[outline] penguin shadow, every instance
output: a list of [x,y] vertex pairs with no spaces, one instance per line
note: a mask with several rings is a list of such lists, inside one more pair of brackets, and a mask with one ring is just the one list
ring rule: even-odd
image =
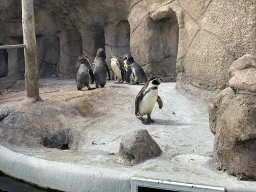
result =
[[172,126],[180,126],[187,125],[187,124],[179,122],[172,120],[166,119],[168,120],[158,119],[153,119],[155,122],[151,124],[159,125]]
[[127,83],[125,84],[132,85],[138,85],[143,86],[147,83],[138,83],[130,82],[132,83]]
[[111,88],[127,88],[124,86],[121,85],[123,84],[116,84],[119,86],[114,85],[108,86]]
[[78,91],[91,91],[95,89],[98,89],[94,87],[95,88],[86,89],[82,89]]

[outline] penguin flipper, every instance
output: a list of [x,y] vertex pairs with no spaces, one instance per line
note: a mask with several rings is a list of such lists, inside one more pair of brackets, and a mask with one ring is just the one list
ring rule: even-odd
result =
[[125,72],[123,68],[121,68],[121,71],[122,81],[126,80],[125,79]]
[[111,80],[109,69],[106,63],[106,69],[108,73],[109,80]]
[[159,106],[159,110],[160,109],[163,107],[163,103],[161,98],[160,97],[159,95],[157,98],[157,102]]
[[126,72],[126,82],[129,83],[130,83],[130,78],[132,71],[131,67],[130,69],[129,67]]
[[91,78],[91,84],[95,83],[94,82],[94,75],[92,69],[89,69],[89,73]]
[[146,93],[144,93],[148,86],[148,81],[142,88],[137,95],[135,101],[135,115],[137,116],[141,115],[139,113],[139,105],[145,94]]

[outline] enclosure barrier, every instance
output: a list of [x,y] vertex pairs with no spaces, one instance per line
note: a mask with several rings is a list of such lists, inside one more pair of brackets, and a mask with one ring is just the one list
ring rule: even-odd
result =
[[0,46],[0,49],[6,49],[19,48],[24,48],[27,46],[24,44],[18,44],[16,45],[4,45]]

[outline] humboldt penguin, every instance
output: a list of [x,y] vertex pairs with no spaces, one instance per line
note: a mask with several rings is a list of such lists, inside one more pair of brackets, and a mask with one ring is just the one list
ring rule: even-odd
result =
[[121,60],[118,58],[114,56],[113,55],[110,59],[111,63],[112,72],[117,76],[119,81],[117,82],[119,83],[123,83],[125,79],[124,76],[124,66]]
[[124,61],[124,65],[126,69],[126,77],[128,84],[130,81],[130,76],[131,74],[134,81],[135,82],[130,84],[134,84],[145,83],[147,82],[147,76],[146,76],[144,71],[140,65],[135,62],[133,58],[130,54],[127,54],[122,57]]
[[96,88],[100,87],[104,87],[106,83],[107,78],[107,74],[106,74],[107,72],[110,80],[110,75],[108,67],[106,61],[105,62],[106,57],[104,49],[100,48],[97,51],[96,56],[94,60],[95,67],[94,68],[94,79],[96,84]]
[[[154,123],[154,120],[151,119],[151,114],[154,106],[156,102],[158,103],[160,110],[163,106],[163,103],[161,99],[158,94],[158,87],[160,84],[160,80],[159,78],[151,77],[147,82],[142,88],[136,97],[135,102],[135,115],[140,118],[141,118],[143,124],[147,124]],[[146,122],[143,118],[144,115],[147,115],[147,119]]]
[[78,59],[81,63],[76,75],[77,87],[78,90],[82,90],[83,87],[87,86],[89,91],[91,89],[89,81],[91,76],[92,83],[94,80],[94,78],[93,73],[91,69],[91,65],[88,59],[85,55],[81,54],[79,54]]

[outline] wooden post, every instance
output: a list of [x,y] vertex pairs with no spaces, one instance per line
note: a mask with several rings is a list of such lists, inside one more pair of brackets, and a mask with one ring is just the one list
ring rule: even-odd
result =
[[23,43],[24,43],[26,47],[24,48],[25,68],[25,85],[28,99],[29,98],[35,98],[33,99],[38,100],[40,99],[39,92],[39,82],[38,73],[37,54],[37,50],[35,32],[34,12],[33,5],[33,0],[22,0],[22,16],[23,38]]

